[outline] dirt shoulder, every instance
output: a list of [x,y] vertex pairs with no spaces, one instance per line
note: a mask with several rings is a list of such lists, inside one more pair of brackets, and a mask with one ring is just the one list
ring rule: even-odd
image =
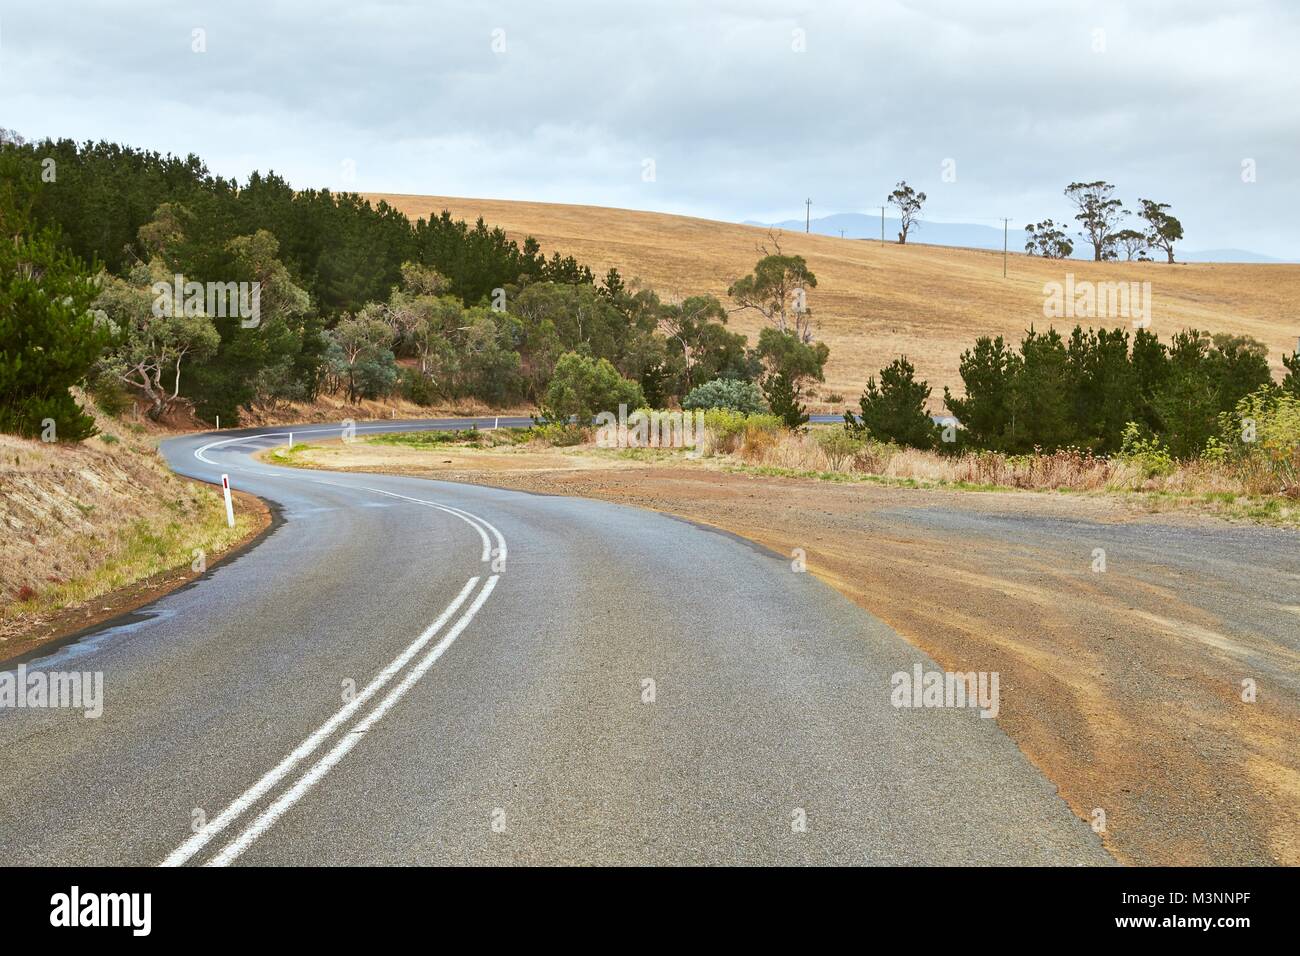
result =
[[[1201,515],[1147,515],[1142,504],[1121,496],[1021,492],[989,493],[828,482],[730,471],[716,462],[641,461],[552,449],[530,464],[528,451],[414,450],[360,444],[299,450],[297,463],[313,467],[384,471],[598,499],[650,508],[725,529],[789,555],[802,548],[810,570],[952,670],[1000,672],[1002,701],[998,722],[1083,819],[1105,823],[1104,842],[1121,861],[1142,864],[1300,864],[1299,656],[1295,636],[1300,619],[1300,538],[1292,531],[1237,525]],[[1242,680],[1254,681],[1258,698],[1244,702]],[[1096,570],[1097,547],[1105,551],[1106,570]]]

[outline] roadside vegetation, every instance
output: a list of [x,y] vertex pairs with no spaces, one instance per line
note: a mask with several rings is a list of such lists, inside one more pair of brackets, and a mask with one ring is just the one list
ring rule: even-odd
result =
[[228,528],[221,492],[174,475],[159,458],[154,444],[156,432],[147,425],[115,421],[78,396],[100,431],[96,437],[78,444],[57,444],[0,435],[0,557],[0,658],[17,637],[31,631],[69,607],[88,604],[96,612],[103,596],[171,570],[191,579],[197,570],[261,527],[259,515],[238,507],[235,528]]
[[480,220],[471,227],[446,213],[413,222],[382,201],[375,206],[355,195],[295,189],[277,176],[254,173],[243,184],[213,176],[195,155],[182,159],[105,143],[25,142],[7,131],[0,134],[0,229],[14,241],[5,261],[0,317],[0,429],[36,438],[51,420],[56,440],[88,438],[91,426],[68,397],[69,386],[84,383],[106,408],[138,404],[152,421],[168,422],[181,412],[230,426],[259,421],[325,396],[339,396],[348,407],[384,399],[424,408],[474,402],[497,408],[532,407],[554,420],[595,410],[585,402],[676,405],[696,386],[718,379],[760,384],[787,404],[790,420],[805,383],[821,379],[829,349],[814,340],[803,291],[817,282],[800,257],[767,252],[736,286],[737,303],[773,319],[755,344],[727,328],[728,309],[712,295],[669,302],[610,268],[600,281],[573,257],[544,257],[532,238],[519,244]]

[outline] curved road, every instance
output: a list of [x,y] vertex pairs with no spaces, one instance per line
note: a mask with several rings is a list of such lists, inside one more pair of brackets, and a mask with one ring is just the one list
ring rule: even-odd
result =
[[[882,624],[782,557],[732,537],[651,512],[591,501],[416,479],[274,468],[251,459],[252,453],[284,442],[284,428],[188,436],[163,443],[176,471],[213,482],[227,472],[234,486],[275,503],[283,519],[259,545],[142,611],[27,666],[104,673],[104,714],[96,720],[70,710],[0,710],[0,745],[9,771],[0,777],[0,864],[897,863],[1108,863],[1099,842],[995,724],[972,709],[895,709],[890,703],[892,673],[936,665]],[[443,421],[358,425],[361,433],[466,425]],[[303,438],[335,436],[338,426],[294,427]]]

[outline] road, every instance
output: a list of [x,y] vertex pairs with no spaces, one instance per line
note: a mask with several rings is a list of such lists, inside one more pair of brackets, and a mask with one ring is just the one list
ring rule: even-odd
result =
[[[99,720],[67,710],[0,710],[0,748],[10,772],[0,775],[0,863],[6,864],[883,864],[1103,864],[1111,861],[1099,842],[995,724],[970,708],[891,707],[891,674],[937,666],[887,627],[781,556],[728,535],[647,511],[600,502],[409,478],[280,469],[253,460],[252,453],[284,442],[283,428],[181,437],[162,447],[177,472],[214,482],[227,472],[234,486],[275,504],[281,520],[260,544],[124,622],[115,622],[28,667],[103,672],[105,703]],[[444,421],[358,425],[358,432],[465,426]],[[338,426],[295,426],[302,440],[336,436]]]

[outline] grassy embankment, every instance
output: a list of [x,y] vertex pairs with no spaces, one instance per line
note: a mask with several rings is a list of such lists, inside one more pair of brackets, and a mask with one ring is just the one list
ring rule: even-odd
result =
[[48,443],[0,435],[0,519],[6,532],[0,544],[0,657],[22,637],[86,605],[88,618],[104,609],[106,596],[165,572],[180,570],[194,577],[199,550],[207,564],[264,525],[263,515],[239,503],[234,529],[227,526],[222,495],[215,488],[178,477],[167,468],[155,446],[160,433],[146,426],[98,415],[101,434],[79,444]]

